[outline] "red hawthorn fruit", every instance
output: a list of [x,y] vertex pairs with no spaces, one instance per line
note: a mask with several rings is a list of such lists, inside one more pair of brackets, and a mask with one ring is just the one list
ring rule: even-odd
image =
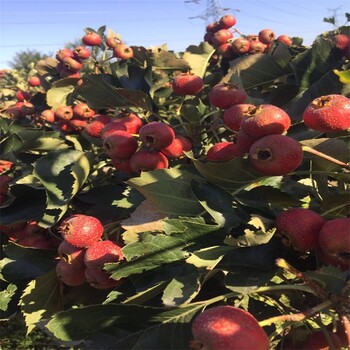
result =
[[306,126],[316,131],[333,133],[332,132],[344,131],[350,129],[350,99],[342,95],[336,94],[330,94],[314,99],[303,112],[303,120]]
[[80,46],[82,45],[75,47],[73,51],[74,58],[78,60],[84,60],[89,58],[91,54],[90,50],[84,46]]
[[77,78],[75,79],[81,78],[81,74],[77,71],[68,69],[69,68],[65,68],[59,71],[59,73],[60,77],[63,78]]
[[240,129],[237,133],[235,142],[237,145],[242,154],[244,153],[248,153],[252,145],[256,142],[256,138],[254,138],[246,134],[243,129]]
[[139,139],[146,147],[151,149],[158,150],[168,147],[173,141],[175,137],[175,134],[173,128],[167,124],[160,122],[154,121],[156,122],[151,122],[142,126],[139,131]]
[[214,86],[210,89],[208,96],[209,101],[212,106],[222,109],[227,109],[234,105],[239,104],[245,103],[248,96],[245,90],[237,85],[228,83],[219,83]]
[[93,120],[85,126],[84,131],[90,136],[98,138],[101,138],[102,129],[111,122],[111,118],[107,115],[97,114],[99,115],[95,115]]
[[142,171],[149,171],[157,169],[167,168],[169,164],[168,158],[164,154],[160,152],[147,149],[140,149],[131,157],[130,162],[130,166],[131,170],[135,173]]
[[309,209],[303,208],[293,208],[284,211],[277,216],[275,222],[278,235],[282,237],[282,242],[287,246],[291,246],[299,251],[304,252],[318,248],[319,244],[319,234],[322,227],[327,221],[319,214]]
[[179,135],[175,137],[173,141],[168,147],[161,149],[161,152],[166,156],[170,158],[175,158],[175,159],[184,157],[184,152],[188,152],[188,151],[192,150],[193,146],[191,141],[183,136]]
[[326,262],[334,266],[339,266],[343,269],[350,269],[350,218],[338,218],[330,220],[324,224],[320,232],[319,237],[319,244],[321,251],[321,261],[323,255]]
[[93,32],[88,32],[82,37],[82,41],[84,45],[89,46],[97,46],[101,44],[102,40],[101,36],[97,33]]
[[7,175],[0,175],[0,194],[7,194],[9,187],[9,181],[10,183],[12,179],[13,178]]
[[89,119],[89,118],[93,118],[95,114],[95,111],[88,106],[87,104],[82,102],[77,104],[73,107],[73,111],[74,117]]
[[[74,57],[74,54],[72,50],[68,48],[64,48],[56,52],[56,59],[60,62],[62,62],[65,57]],[[57,70],[57,67],[56,68]],[[59,70],[59,67],[58,68]]]
[[15,96],[17,100],[21,102],[30,100],[31,96],[31,94],[29,92],[21,90],[20,90],[16,92]]
[[110,277],[110,274],[105,271],[98,269],[94,269],[86,268],[85,271],[85,277],[86,281],[90,284],[91,287],[98,289],[109,289],[117,286],[121,284],[123,280],[115,280]]
[[263,43],[258,40],[254,40],[250,42],[250,45],[249,54],[253,54],[262,53],[266,52],[267,48],[267,45]]
[[221,29],[223,29],[220,24],[219,21],[214,21],[216,22],[211,23],[206,26],[206,32],[210,33],[214,33]]
[[69,134],[67,133],[71,133],[75,130],[74,129],[71,124],[70,126],[69,120],[65,120],[61,119],[63,120],[58,120],[56,124],[57,128],[64,133]]
[[127,128],[125,124],[117,120],[113,121],[112,121],[105,126],[101,131],[101,136],[103,140],[112,134],[117,131],[127,131]]
[[217,54],[220,55],[225,58],[229,60],[231,60],[237,56],[233,50],[232,45],[231,43],[226,43],[221,45],[216,49]]
[[4,160],[0,160],[0,174],[4,173],[5,172],[10,170],[14,163],[10,161]]
[[59,245],[57,251],[59,257],[65,261],[70,264],[72,264],[78,267],[85,267],[84,258],[85,253],[86,249],[73,246],[65,240],[63,240]]
[[104,231],[104,228],[102,224],[98,219],[94,217],[81,214],[75,214],[70,216],[63,220],[59,226],[58,230],[62,236],[67,242],[76,247],[84,248],[89,246],[100,239]]
[[28,82],[27,80],[29,86],[33,87],[36,87],[41,85],[41,82],[39,77],[35,76],[30,76],[32,77],[29,77]]
[[70,71],[78,71],[83,68],[83,63],[79,60],[76,59],[72,57],[67,57],[69,56],[65,57],[64,57],[62,61],[63,62],[66,69]]
[[110,240],[105,240],[103,241],[97,241],[87,248],[84,258],[85,266],[90,269],[98,269],[103,270],[105,264],[108,263],[117,262],[123,260],[124,256],[122,252],[122,248],[114,242]]
[[111,158],[111,161],[115,169],[116,169],[126,174],[132,174],[133,172],[130,165],[130,159]]
[[238,131],[240,130],[243,119],[248,115],[249,115],[250,110],[254,109],[256,107],[252,104],[237,104],[232,106],[225,111],[223,115],[223,121],[224,123],[230,130],[239,132]]
[[32,103],[28,102],[23,102],[21,106],[20,107],[20,111],[22,115],[22,116],[33,115],[35,112],[35,107]]
[[41,120],[45,121],[49,123],[54,123],[55,121],[55,113],[52,109],[49,109],[42,111],[38,117]]
[[269,340],[266,333],[252,314],[242,309],[226,305],[228,306],[220,306],[209,308],[197,316],[192,323],[192,334],[194,339],[191,344],[191,348],[199,348],[215,350],[265,350],[269,350]]
[[270,29],[262,29],[258,34],[259,41],[266,45],[270,45],[275,39],[275,33]]
[[349,57],[350,43],[350,36],[345,34],[336,34],[332,39],[333,42],[335,43],[336,47],[340,49],[343,53],[347,53]]
[[107,36],[106,40],[106,44],[109,48],[113,48],[117,46],[118,45],[123,43],[118,37],[114,36]]
[[203,38],[204,41],[207,42],[212,45],[212,40],[214,33],[212,32],[206,32]]
[[227,162],[237,157],[240,157],[242,154],[238,147],[236,143],[229,142],[223,141],[225,142],[219,142],[210,147],[206,155],[206,159],[209,161],[216,162]]
[[177,75],[173,79],[172,83],[172,87],[175,94],[183,96],[184,95],[196,95],[203,89],[204,83],[202,78],[192,73],[181,73]]
[[303,151],[299,142],[290,137],[282,135],[277,134],[273,135],[268,135],[259,139],[250,147],[249,154],[249,159],[252,166],[256,171],[264,175],[279,176],[288,174],[296,169],[301,165],[303,158]]
[[56,272],[57,276],[62,282],[68,286],[77,286],[81,285],[86,281],[85,274],[85,267],[80,267],[73,264],[71,264],[64,260],[59,260],[59,261],[56,266]]
[[138,147],[138,142],[136,138],[128,132],[119,130],[111,134],[107,137],[103,138],[103,146],[106,152],[110,158],[114,158],[125,159],[130,158],[134,154]]
[[129,59],[133,57],[134,55],[133,49],[129,46],[125,44],[121,43],[122,44],[117,44],[113,49],[113,56],[120,59]]
[[73,108],[70,106],[59,106],[55,111],[55,118],[61,120],[67,121],[73,118]]
[[143,124],[143,122],[141,118],[136,114],[122,111],[117,115],[115,121],[113,122],[118,122],[125,126],[125,130],[131,134],[138,134],[139,131]]
[[284,34],[280,35],[276,38],[277,41],[282,43],[286,45],[287,46],[291,46],[293,42],[292,43],[292,39],[288,36]]
[[222,29],[228,29],[232,27],[236,24],[236,19],[234,15],[229,14],[222,16],[219,20],[219,24]]
[[73,118],[68,121],[68,122],[73,130],[80,130],[85,129],[85,128],[87,125],[88,124],[87,119],[85,119],[77,117],[73,117]]
[[281,134],[288,130],[291,125],[291,120],[289,116],[285,111],[280,108],[270,104],[261,104],[254,108],[250,108],[244,117],[242,121],[241,128],[249,135],[257,139],[267,135],[276,134]]
[[302,345],[302,350],[340,350],[341,348],[341,341],[339,337],[334,333],[327,331],[327,333],[332,342],[333,347],[331,347],[325,335],[322,331],[317,331],[309,335]]
[[255,41],[259,41],[259,38],[257,34],[250,34],[246,36],[246,39],[250,41],[251,42]]
[[233,34],[230,30],[226,29],[221,29],[214,33],[214,34],[212,38],[212,43],[214,47],[218,47],[226,43],[231,39],[233,38]]
[[232,41],[231,46],[234,53],[242,55],[247,53],[250,51],[251,43],[248,39],[240,37]]

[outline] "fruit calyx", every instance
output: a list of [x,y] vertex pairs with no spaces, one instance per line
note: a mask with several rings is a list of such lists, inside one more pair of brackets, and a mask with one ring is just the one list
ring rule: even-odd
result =
[[320,96],[322,97],[315,99],[316,100],[312,101],[312,105],[316,108],[321,108],[329,106],[327,105],[332,105],[332,98],[329,96]]
[[253,159],[262,160],[267,160],[272,159],[272,153],[270,149],[258,149],[252,156]]

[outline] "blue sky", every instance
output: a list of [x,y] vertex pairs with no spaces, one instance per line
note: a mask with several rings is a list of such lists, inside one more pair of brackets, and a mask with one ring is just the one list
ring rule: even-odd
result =
[[[8,68],[8,63],[17,52],[32,49],[48,54],[53,54],[68,42],[78,40],[83,36],[85,27],[91,27],[95,29],[103,25],[121,35],[124,41],[131,45],[149,46],[167,44],[169,49],[177,52],[185,50],[187,46],[199,44],[203,39],[206,24],[215,21],[215,17],[209,17],[205,21],[208,0],[56,0],[0,0],[0,68]],[[283,34],[302,37],[308,46],[319,33],[334,29],[331,24],[323,22],[323,18],[335,15],[339,24],[345,24],[345,12],[350,12],[350,0],[344,0],[215,0],[211,2],[228,10],[221,13],[233,13],[237,19],[236,28],[243,34],[257,34],[261,29],[270,28],[278,35]]]

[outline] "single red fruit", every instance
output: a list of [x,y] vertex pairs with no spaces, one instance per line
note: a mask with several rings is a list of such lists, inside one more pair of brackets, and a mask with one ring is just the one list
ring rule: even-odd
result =
[[259,41],[266,45],[268,45],[272,43],[275,39],[275,33],[270,29],[262,29],[258,34]]
[[88,123],[87,124],[87,119],[85,119],[77,117],[73,117],[73,118],[68,121],[68,122],[73,130],[80,130],[85,129]]
[[80,60],[84,60],[89,58],[91,54],[90,50],[85,47],[86,46],[79,46],[75,47],[73,51],[74,57],[75,59]]
[[130,159],[111,158],[111,161],[115,169],[116,169],[126,174],[132,174],[133,172],[130,165]]
[[322,331],[316,331],[308,336],[304,343],[302,345],[302,350],[329,350],[331,349],[336,350],[340,350],[341,348],[341,341],[339,337],[334,333],[327,331],[327,333],[332,342],[332,347],[330,346],[327,339],[325,335]]
[[85,253],[86,249],[73,246],[65,240],[63,240],[59,245],[57,251],[59,257],[67,262],[67,263],[75,265],[77,267],[85,267],[84,258]]
[[89,46],[96,46],[100,45],[102,40],[101,36],[97,33],[93,32],[88,32],[82,37],[82,41],[84,45]]
[[122,111],[117,115],[115,120],[112,122],[118,122],[123,125],[124,125],[126,129],[125,130],[131,134],[137,134],[142,126],[143,122],[141,118],[136,114]]
[[243,119],[248,115],[249,115],[250,110],[255,109],[255,106],[252,104],[237,104],[232,106],[225,111],[223,115],[223,121],[226,126],[233,131],[237,131],[238,132],[240,130]]
[[245,90],[237,85],[233,84],[225,83],[219,83],[212,87],[212,88],[209,92],[208,97],[210,104],[215,107],[223,109],[227,109],[234,105],[239,104],[245,103],[248,96]]
[[111,118],[107,115],[100,114],[96,115],[95,115],[93,120],[85,126],[85,132],[90,136],[98,138],[101,138],[102,129],[111,122]]
[[160,152],[147,149],[140,149],[131,157],[130,162],[130,166],[131,170],[135,173],[142,171],[151,171],[151,170],[167,168],[169,164],[168,158],[164,154]]
[[93,118],[95,114],[95,111],[88,106],[87,104],[82,102],[75,105],[73,108],[74,117],[89,119],[89,118]]
[[222,16],[219,20],[219,25],[224,29],[228,29],[232,27],[236,24],[236,19],[234,15],[229,14]]
[[174,93],[178,95],[196,95],[203,89],[204,83],[201,77],[198,76],[192,73],[180,73],[173,79],[172,86]]
[[[62,62],[65,57],[74,57],[74,54],[72,50],[68,48],[64,48],[56,52],[56,59],[61,62]],[[60,69],[59,65],[55,68],[59,70]]]
[[0,160],[0,174],[6,171],[10,170],[14,163],[10,161],[4,160]]
[[214,33],[221,29],[223,29],[220,24],[219,21],[214,21],[216,22],[211,23],[206,26],[206,32],[209,33]]
[[7,175],[0,175],[0,194],[7,194],[9,188],[9,184],[11,181],[12,179],[13,178]]
[[214,47],[218,47],[226,43],[231,39],[233,38],[233,34],[230,30],[226,29],[221,29],[214,33],[214,34],[212,38],[212,43]]
[[215,350],[265,350],[269,350],[269,340],[265,332],[253,315],[246,311],[232,306],[218,306],[207,309],[196,317],[192,324],[192,334],[194,338],[192,342],[192,347]]
[[268,47],[267,45],[263,43],[258,40],[254,40],[250,42],[249,54],[265,53]]
[[151,149],[158,150],[168,147],[173,141],[175,137],[174,131],[172,127],[162,122],[151,122],[144,125],[140,128],[139,133],[139,138],[146,147]]
[[294,247],[296,250],[304,252],[318,248],[319,244],[319,234],[322,227],[327,221],[319,214],[309,209],[303,208],[293,208],[282,212],[276,218],[275,225],[276,223],[277,234],[282,237],[282,241],[285,245]]
[[30,76],[32,77],[29,77],[28,82],[27,80],[29,86],[33,87],[36,87],[41,85],[41,82],[39,77],[35,76]]
[[86,281],[85,274],[85,267],[80,267],[76,266],[73,264],[71,264],[64,260],[61,260],[57,263],[56,268],[56,272],[57,276],[62,282],[68,286],[77,286],[81,285]]
[[338,219],[333,219],[325,223],[322,228],[319,235],[319,243],[322,254],[329,258],[328,262],[332,265],[340,267],[350,269],[350,218],[336,218]]
[[42,111],[39,116],[39,120],[40,119],[49,123],[54,123],[55,121],[55,113],[52,109],[49,109]]
[[235,58],[236,56],[236,54],[233,49],[231,43],[226,43],[217,47],[216,52],[219,55],[229,60],[231,60]]
[[73,108],[70,106],[59,106],[55,111],[55,118],[61,120],[67,121],[73,118]]
[[26,101],[30,100],[31,96],[31,94],[29,92],[21,90],[20,90],[16,92],[15,96],[18,101],[23,102],[21,101]]
[[276,39],[277,41],[282,43],[286,45],[287,46],[291,46],[292,44],[292,40],[288,35],[282,34],[283,35],[279,35]]
[[350,46],[350,36],[345,34],[336,34],[332,39],[336,46],[338,48],[343,52],[349,54]]
[[118,45],[123,43],[118,37],[114,36],[107,36],[106,39],[106,44],[109,48],[113,48],[117,46]]
[[136,138],[128,132],[119,130],[120,131],[116,131],[105,138],[103,138],[103,146],[105,150],[109,157],[114,158],[125,159],[129,158],[134,154],[138,147],[138,142]]
[[248,53],[250,50],[251,45],[251,41],[245,38],[241,38],[238,38],[232,41],[231,46],[234,53],[242,55]]
[[35,105],[30,102],[23,102],[20,107],[20,111],[23,117],[24,116],[29,116],[34,114],[35,112]]
[[105,240],[103,241],[97,241],[87,248],[84,259],[86,267],[90,269],[98,269],[103,270],[105,264],[108,263],[117,262],[123,260],[124,256],[122,252],[122,248],[114,242],[110,240]]
[[76,59],[72,57],[67,57],[69,56],[65,57],[64,57],[62,61],[66,69],[70,71],[78,71],[83,68],[83,63],[79,60]]
[[101,238],[104,231],[104,228],[102,224],[98,219],[94,217],[81,214],[75,214],[63,220],[58,229],[64,239],[73,246],[82,248],[87,247]]
[[306,108],[303,114],[303,120],[306,126],[307,126],[311,129],[322,132],[333,132],[344,131],[350,129],[350,99],[342,95],[336,94],[329,94],[331,95],[322,96],[313,100]]
[[102,139],[104,139],[106,138],[117,131],[127,131],[127,128],[125,124],[117,120],[114,120],[107,124],[101,131],[101,135]]
[[81,78],[81,74],[77,71],[75,70],[71,70],[67,68],[65,68],[59,71],[59,73],[60,77],[63,78],[77,78],[75,79]]
[[191,150],[193,146],[191,141],[188,139],[180,135],[179,135],[175,137],[173,141],[168,147],[161,149],[161,152],[166,156],[170,158],[175,158],[175,159],[184,157],[184,152],[187,152]]
[[129,59],[133,57],[134,55],[133,49],[129,46],[125,44],[121,43],[122,44],[117,44],[113,49],[113,56],[120,59]]
[[241,128],[249,135],[257,139],[267,135],[276,134],[281,134],[288,130],[291,125],[291,120],[289,116],[285,111],[280,108],[270,104],[262,104],[260,105],[249,109],[245,115],[242,121]]
[[303,151],[299,142],[287,136],[275,134],[277,135],[267,135],[257,140],[251,147],[249,151],[249,159],[252,166],[255,170],[264,175],[269,175],[276,176],[285,175],[295,170],[301,165],[303,158]]
[[242,154],[244,153],[248,153],[252,145],[256,142],[256,138],[254,138],[245,133],[246,132],[242,129],[240,129],[237,133],[235,142],[237,145]]
[[236,143],[229,142],[223,141],[225,142],[219,142],[210,147],[207,153],[206,158],[208,161],[217,162],[227,162],[237,157],[240,157],[242,154],[238,147]]

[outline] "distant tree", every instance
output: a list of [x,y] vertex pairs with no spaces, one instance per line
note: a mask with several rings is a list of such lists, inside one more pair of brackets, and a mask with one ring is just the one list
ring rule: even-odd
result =
[[37,51],[28,49],[29,50],[17,52],[14,56],[11,62],[9,62],[10,67],[17,70],[22,70],[20,69],[28,70],[30,69],[30,65],[33,61],[35,63],[42,59],[44,59],[50,56],[51,55],[44,54]]

